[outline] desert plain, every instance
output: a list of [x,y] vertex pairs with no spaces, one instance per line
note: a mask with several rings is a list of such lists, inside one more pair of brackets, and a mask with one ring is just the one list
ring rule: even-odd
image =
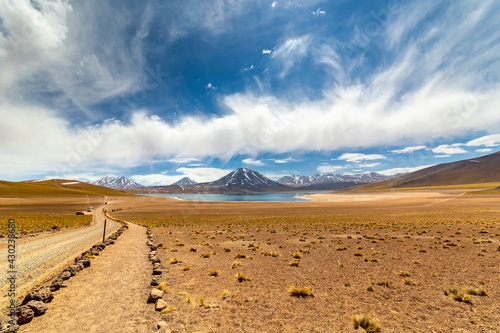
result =
[[[311,201],[295,202],[218,202],[184,201],[171,198],[147,196],[109,197],[106,209],[111,216],[134,225],[115,246],[121,246],[118,254],[106,257],[106,253],[92,260],[94,268],[72,278],[56,297],[53,310],[21,327],[21,332],[49,332],[63,317],[74,318],[89,308],[99,308],[98,313],[79,323],[72,331],[87,332],[85,321],[99,328],[99,322],[111,317],[117,332],[155,332],[159,321],[165,321],[172,332],[356,332],[352,316],[362,316],[373,321],[380,332],[500,332],[500,284],[500,196],[494,192],[476,192],[481,189],[442,188],[438,189],[349,193],[324,193],[310,196]],[[145,239],[146,229],[138,226],[150,226],[156,243],[161,245],[157,252],[163,274],[160,278],[166,309],[161,313],[155,310],[155,304],[147,302],[152,277],[147,259],[148,246],[126,246],[133,233]],[[95,293],[78,292],[90,282]],[[132,267],[130,254],[144,261]],[[104,297],[109,294],[118,295],[135,294],[139,297]],[[128,281],[118,286],[115,281]],[[97,267],[103,267],[98,277]]]

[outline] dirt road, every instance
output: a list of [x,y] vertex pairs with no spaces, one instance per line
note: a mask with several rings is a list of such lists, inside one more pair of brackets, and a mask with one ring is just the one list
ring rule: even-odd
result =
[[[22,296],[33,287],[46,281],[56,275],[66,266],[73,262],[75,257],[102,239],[103,225],[105,217],[102,206],[94,211],[94,217],[90,226],[64,231],[45,233],[40,234],[34,237],[28,237],[17,239],[16,244],[16,255],[17,286],[16,295]],[[8,287],[4,277],[0,282],[0,291],[3,297],[0,301],[0,308],[4,308],[9,300],[6,296]],[[106,234],[109,235],[119,228],[120,224],[116,222],[107,220]],[[0,240],[0,253],[7,253],[7,239]],[[8,263],[5,259],[0,262],[0,272],[8,272]]]
[[21,326],[20,332],[48,333],[57,332],[87,333],[138,332],[149,332],[156,331],[157,313],[146,303],[151,277],[151,265],[148,259],[148,250],[145,228],[129,223],[129,229],[120,236],[114,245],[108,247],[96,258],[92,260],[92,265],[67,281],[67,287],[57,292],[45,315],[35,318],[31,323]]

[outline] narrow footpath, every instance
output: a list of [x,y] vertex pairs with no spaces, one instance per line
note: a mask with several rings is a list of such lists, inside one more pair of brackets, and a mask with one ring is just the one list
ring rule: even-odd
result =
[[155,330],[156,323],[152,317],[153,313],[146,305],[151,277],[151,265],[148,260],[148,248],[146,244],[146,231],[143,227],[130,223],[129,228],[118,239],[114,245],[106,247],[97,258],[93,259],[90,267],[80,272],[65,283],[67,287],[55,292],[55,296],[44,316],[35,317],[31,323],[22,325],[19,332],[43,333],[66,332],[70,333],[117,332],[150,332]]

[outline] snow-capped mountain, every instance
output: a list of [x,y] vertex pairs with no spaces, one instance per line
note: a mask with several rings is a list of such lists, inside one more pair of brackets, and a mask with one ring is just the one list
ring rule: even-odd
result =
[[227,187],[229,189],[235,189],[235,188],[244,190],[255,191],[282,190],[287,188],[287,186],[278,183],[266,177],[258,172],[254,171],[244,168],[240,168],[215,181],[207,183],[204,183],[204,185],[215,186]]
[[172,184],[170,185],[193,185],[198,184],[197,182],[188,177],[185,177]]
[[310,176],[298,176],[300,175],[285,176],[279,179],[277,182],[284,185],[296,187],[301,186],[305,186],[328,183],[344,183],[349,182],[362,184],[368,183],[372,183],[385,180],[395,176],[387,176],[374,172],[368,172],[370,173],[356,174],[347,175],[333,174],[329,174],[325,175],[321,174],[317,174]]
[[114,189],[128,189],[144,187],[144,186],[133,181],[127,178],[122,176],[120,177],[107,176],[95,181],[90,183],[96,185],[97,185]]

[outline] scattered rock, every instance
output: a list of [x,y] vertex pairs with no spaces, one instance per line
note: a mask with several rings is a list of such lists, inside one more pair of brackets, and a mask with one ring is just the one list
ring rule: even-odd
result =
[[53,297],[54,297],[52,293],[49,288],[50,287],[43,287],[35,291],[28,293],[24,300],[22,304],[25,305],[29,302],[33,300],[37,301],[41,301],[47,303],[51,301],[52,301]]
[[152,245],[150,246],[151,250],[155,251],[153,250],[157,250],[158,246],[156,245]]
[[34,312],[29,306],[25,305],[21,306],[16,309],[16,314],[18,318],[17,322],[19,325],[27,323],[31,321],[34,317]]
[[160,311],[166,308],[167,307],[167,303],[161,298],[157,300],[155,305],[155,309],[156,311]]
[[27,303],[27,306],[31,308],[34,312],[34,316],[40,316],[44,314],[48,308],[48,306],[46,303],[39,301],[31,301]]
[[157,301],[157,300],[162,298],[163,294],[163,291],[160,290],[155,288],[156,289],[152,289],[149,295],[148,299],[148,303],[153,303]]
[[63,280],[58,278],[52,282],[49,288],[50,288],[51,291],[56,291],[60,289],[63,285]]
[[157,324],[157,328],[160,330],[163,330],[163,332],[171,332],[167,327],[167,323],[164,321],[162,321]]
[[[0,333],[14,333],[18,332],[20,326],[14,323],[13,325],[12,323],[8,321],[13,320],[10,318],[4,318],[0,319]],[[17,322],[17,318],[16,320],[13,322]]]
[[84,267],[83,263],[79,262],[75,264],[75,265],[77,269],[77,271],[80,271],[84,269]]
[[71,273],[67,271],[63,271],[59,276],[59,278],[61,278],[63,280],[67,280],[71,277]]
[[153,268],[152,276],[153,275],[161,275],[162,273],[161,269],[159,268]]
[[90,258],[87,258],[85,257],[78,262],[82,264],[84,268],[89,267],[91,264],[91,262]]
[[145,244],[148,246],[152,246],[153,244],[153,242],[151,241],[149,241]]
[[154,276],[156,277],[153,277],[151,282],[150,285],[153,286],[158,286],[160,282],[159,283],[160,279],[158,276]]
[[152,261],[153,265],[155,263],[161,263],[161,260],[157,257],[153,257],[149,260]]

